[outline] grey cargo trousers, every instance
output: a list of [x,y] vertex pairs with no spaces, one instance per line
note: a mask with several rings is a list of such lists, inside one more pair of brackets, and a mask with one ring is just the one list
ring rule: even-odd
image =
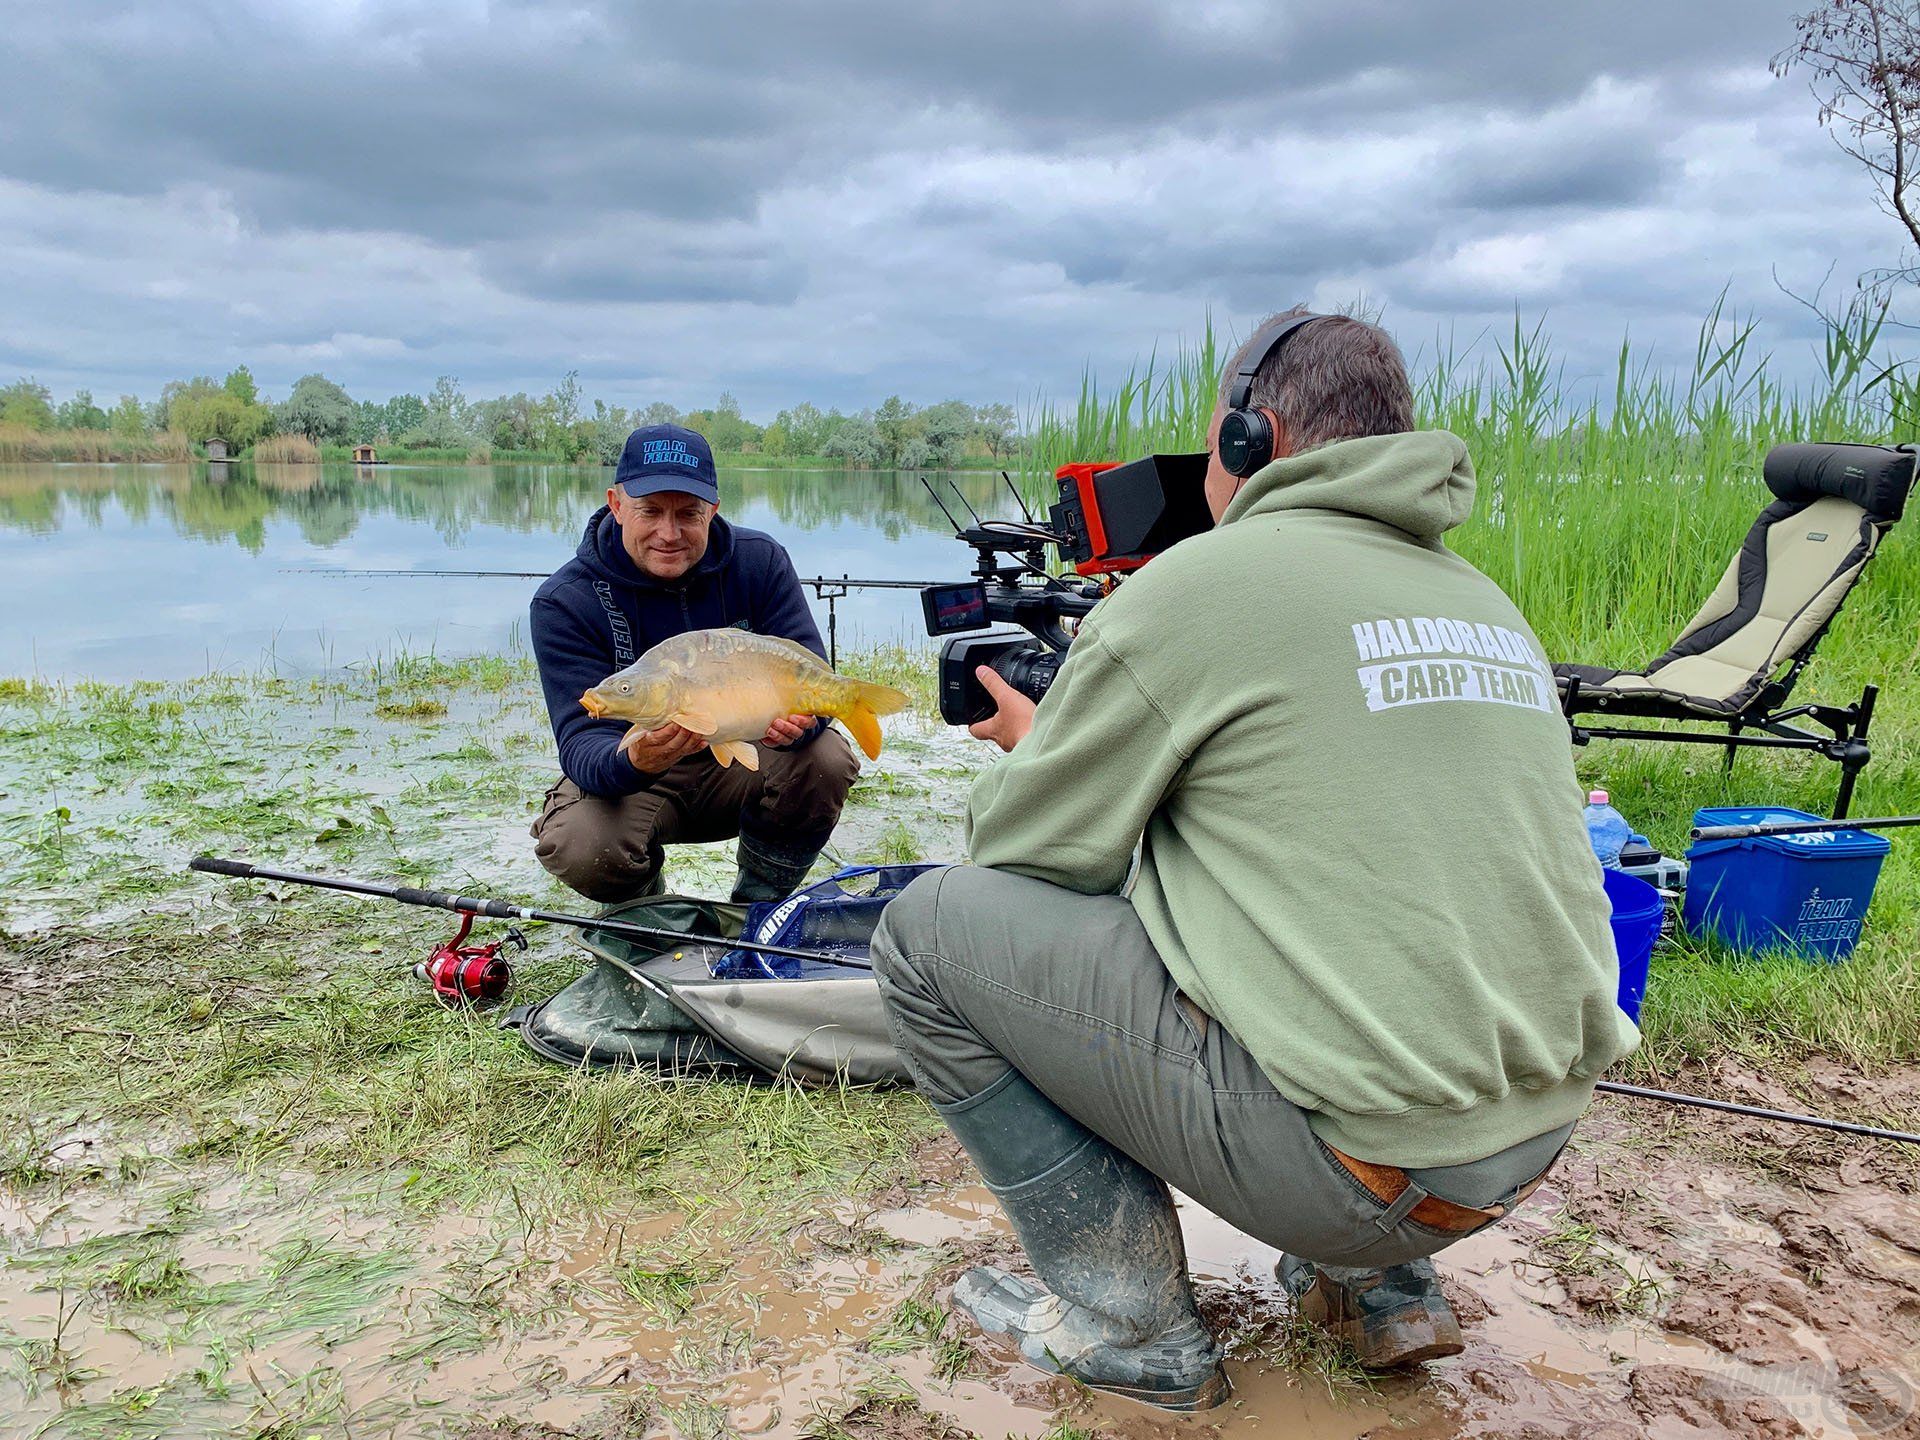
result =
[[539,863],[569,887],[592,900],[613,905],[647,893],[663,867],[665,844],[719,841],[741,836],[773,852],[815,853],[829,840],[860,766],[845,738],[830,728],[799,749],[759,748],[760,768],[755,772],[736,764],[723,769],[706,749],[677,762],[643,791],[614,799],[587,794],[565,777],[547,792],[542,811],[531,828]]
[[[923,875],[885,909],[871,949],[892,1033],[924,1096],[940,1105],[981,1094],[1014,1067],[1065,1112],[1245,1234],[1319,1264],[1376,1268],[1431,1255],[1472,1232],[1438,1230],[1397,1214],[1360,1184],[1308,1127],[1307,1113],[1282,1096],[1232,1035],[1180,995],[1128,901],[1118,896],[1087,896],[1012,873],[959,865]],[[1574,1128],[1570,1125],[1470,1164],[1407,1172],[1423,1191],[1478,1209],[1504,1202],[1549,1166]]]

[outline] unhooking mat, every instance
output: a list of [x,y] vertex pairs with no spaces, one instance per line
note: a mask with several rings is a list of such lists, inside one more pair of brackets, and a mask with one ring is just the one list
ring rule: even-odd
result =
[[[578,980],[544,1002],[517,1008],[504,1019],[538,1055],[582,1067],[644,1066],[671,1075],[730,1075],[742,1078],[783,1078],[807,1085],[912,1083],[889,1035],[877,983],[869,970],[794,962],[779,967],[799,974],[747,973],[729,942],[740,935],[748,914],[743,906],[683,896],[654,896],[609,911],[606,917],[684,933],[687,943],[664,948],[597,930],[583,931],[580,942],[597,959]],[[870,936],[884,897],[932,865],[844,870],[827,882],[855,902],[843,908]]]

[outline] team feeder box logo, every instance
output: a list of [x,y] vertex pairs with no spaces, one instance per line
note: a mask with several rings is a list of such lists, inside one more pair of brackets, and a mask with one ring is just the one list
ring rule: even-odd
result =
[[1409,617],[1357,622],[1352,628],[1357,654],[1365,663],[1356,671],[1370,712],[1442,700],[1502,704],[1545,711],[1558,709],[1549,665],[1526,637],[1506,627],[1444,618]]
[[1855,901],[1852,896],[1823,900],[1816,888],[1801,906],[1797,919],[1793,940],[1804,943],[1857,940],[1862,926],[1861,918],[1850,918]]

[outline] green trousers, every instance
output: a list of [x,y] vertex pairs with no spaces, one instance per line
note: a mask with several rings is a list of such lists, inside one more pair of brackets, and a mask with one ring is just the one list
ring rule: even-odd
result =
[[[1127,899],[1084,895],[1011,873],[959,865],[923,875],[886,908],[872,950],[893,1036],[924,1095],[942,1105],[981,1094],[1015,1068],[1063,1111],[1240,1230],[1272,1246],[1318,1263],[1373,1268],[1431,1255],[1468,1234],[1425,1226],[1370,1194],[1313,1133],[1307,1113],[1281,1094],[1229,1032],[1179,994]],[[1421,1191],[1476,1209],[1504,1203],[1549,1166],[1574,1128],[1569,1125],[1469,1164],[1407,1172]]]

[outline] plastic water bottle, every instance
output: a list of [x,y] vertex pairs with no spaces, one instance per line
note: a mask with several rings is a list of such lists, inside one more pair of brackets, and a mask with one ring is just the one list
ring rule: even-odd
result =
[[1584,813],[1590,843],[1602,867],[1608,869],[1619,869],[1621,849],[1633,838],[1634,833],[1623,815],[1609,803],[1609,794],[1604,790],[1594,790],[1589,793],[1587,806]]

